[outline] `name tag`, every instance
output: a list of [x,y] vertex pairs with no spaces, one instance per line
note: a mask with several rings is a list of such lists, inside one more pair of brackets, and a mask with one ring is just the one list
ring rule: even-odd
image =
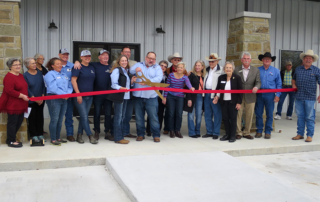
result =
[[61,79],[61,77],[57,77],[57,79]]
[[241,73],[243,71],[241,70],[238,72]]
[[109,70],[107,70],[104,72],[109,72]]
[[91,73],[94,73],[93,69],[92,71],[91,69]]
[[221,81],[221,83],[226,83],[226,81]]
[[71,68],[66,70],[69,72],[73,71],[72,70]]
[[67,78],[66,76],[65,79],[69,80],[68,76]]

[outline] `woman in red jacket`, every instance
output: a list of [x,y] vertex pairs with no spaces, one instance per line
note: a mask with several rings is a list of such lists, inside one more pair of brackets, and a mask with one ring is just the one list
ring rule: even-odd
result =
[[20,127],[23,121],[24,117],[24,113],[28,111],[28,86],[22,74],[20,74],[21,68],[21,63],[19,59],[15,58],[11,58],[7,61],[7,65],[10,71],[11,72],[7,73],[3,80],[4,89],[0,99],[0,112],[6,113],[8,114],[7,125],[7,138],[6,142],[9,147],[22,147],[22,143],[16,141],[16,134]]

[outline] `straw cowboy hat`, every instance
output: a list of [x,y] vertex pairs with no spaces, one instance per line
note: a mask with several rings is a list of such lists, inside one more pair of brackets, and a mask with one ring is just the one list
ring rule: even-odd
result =
[[258,58],[261,62],[264,57],[268,57],[272,59],[272,62],[276,60],[276,56],[272,56],[270,52],[266,52],[265,54],[260,54],[258,57]]
[[314,58],[314,62],[316,62],[318,59],[319,58],[318,55],[314,54],[314,51],[309,49],[306,53],[301,53],[300,55],[300,59],[303,60],[305,56],[310,56]]
[[180,55],[178,52],[174,53],[173,55],[169,55],[168,57],[168,61],[171,62],[172,59],[175,58],[180,58],[182,61],[183,57],[181,56]]
[[216,53],[211,53],[209,57],[205,57],[206,60],[211,61],[221,60],[223,58],[218,57],[218,54]]

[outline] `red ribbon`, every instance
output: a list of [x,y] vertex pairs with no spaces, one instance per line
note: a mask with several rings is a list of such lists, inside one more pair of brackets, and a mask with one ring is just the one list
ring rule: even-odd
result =
[[[148,87],[146,88],[138,88],[126,90],[113,90],[97,91],[81,93],[66,94],[60,95],[54,95],[38,97],[34,97],[28,98],[31,100],[29,101],[48,100],[55,99],[68,98],[82,96],[89,96],[107,94],[138,91],[157,90],[161,90],[174,92],[193,93],[252,93],[252,90],[198,90],[192,91],[188,89],[177,89],[173,88],[155,87]],[[267,93],[286,92],[294,92],[298,90],[295,88],[286,88],[284,89],[268,89],[258,90],[257,93]]]

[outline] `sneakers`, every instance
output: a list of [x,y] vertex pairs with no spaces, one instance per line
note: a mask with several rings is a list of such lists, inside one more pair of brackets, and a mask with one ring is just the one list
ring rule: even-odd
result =
[[290,116],[285,117],[288,119],[286,120],[292,120],[292,117]]
[[53,141],[55,142],[51,141],[51,145],[56,146],[61,146],[61,143],[58,141]]
[[78,134],[76,140],[78,143],[83,144],[84,142],[82,138],[82,134]]
[[97,141],[93,136],[94,135],[89,135],[88,137],[91,144],[97,144],[98,143],[98,139]]
[[39,141],[43,141],[44,137],[45,136],[42,135],[38,136]]
[[61,143],[67,143],[67,141],[63,139],[58,139],[57,141]]
[[276,120],[280,120],[281,119],[281,115],[280,117],[277,113],[276,116],[273,118]]
[[39,138],[37,137],[39,136],[36,136],[32,137],[32,140],[36,142],[40,142]]

